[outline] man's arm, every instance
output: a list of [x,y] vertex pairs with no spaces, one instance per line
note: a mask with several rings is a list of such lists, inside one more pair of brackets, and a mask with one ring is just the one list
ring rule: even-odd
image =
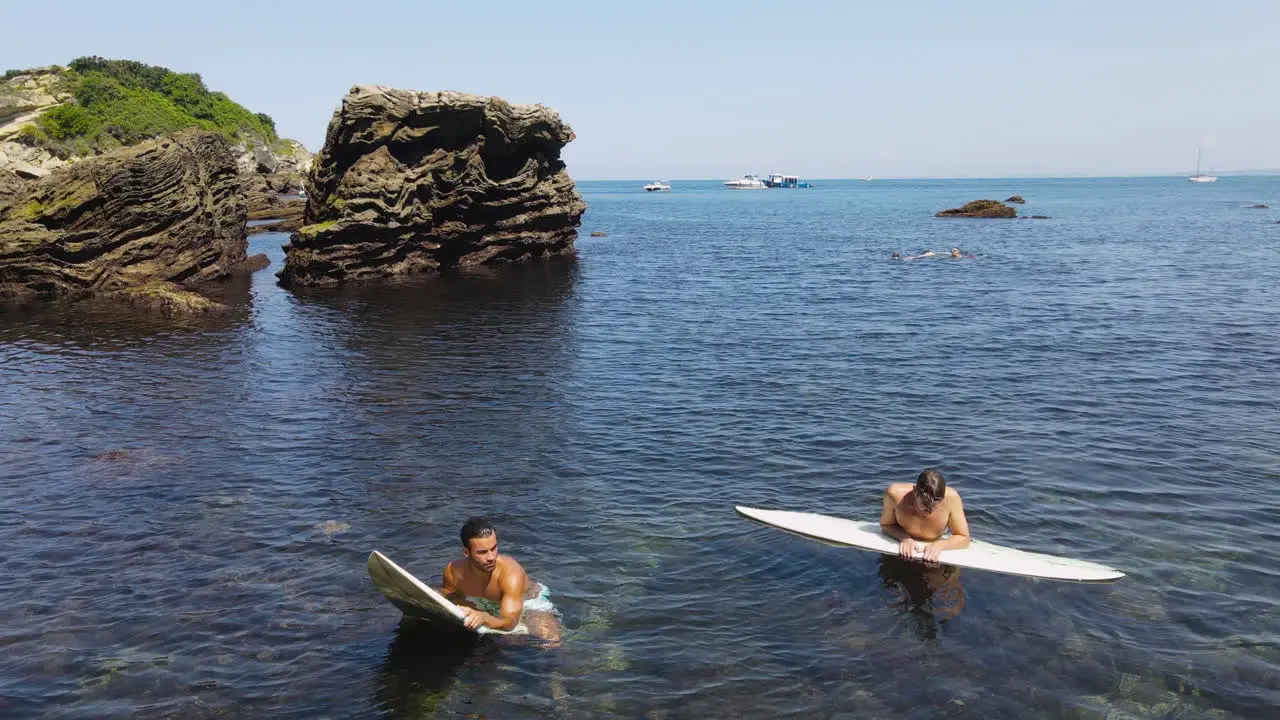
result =
[[971,540],[962,502],[958,494],[953,499],[948,521],[951,531],[951,535],[933,542],[924,548],[924,559],[930,561],[937,561],[939,555],[943,550],[962,549],[969,547]]
[[456,579],[453,573],[453,565],[450,561],[444,570],[442,584],[440,592],[449,600],[455,604],[464,607],[471,606],[465,596],[456,586]]
[[919,544],[897,523],[896,514],[896,502],[887,489],[883,497],[880,524],[882,531],[899,541],[899,555],[905,558],[912,558]]

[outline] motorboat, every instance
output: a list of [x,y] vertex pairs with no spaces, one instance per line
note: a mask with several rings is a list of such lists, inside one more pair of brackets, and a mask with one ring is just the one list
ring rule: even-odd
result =
[[1201,173],[1200,165],[1201,161],[1201,156],[1200,147],[1197,150],[1197,165],[1196,174],[1187,178],[1189,182],[1200,183],[1208,183],[1215,182],[1219,179],[1213,175],[1206,175]]
[[778,174],[775,173],[768,176],[764,181],[765,185],[770,188],[810,188],[814,186],[806,182],[801,182],[797,176]]
[[767,187],[763,180],[753,174],[748,174],[738,179],[725,181],[723,184],[730,189],[763,189]]
[[671,191],[671,187],[669,183],[661,181],[656,181],[644,186],[644,190],[648,192]]

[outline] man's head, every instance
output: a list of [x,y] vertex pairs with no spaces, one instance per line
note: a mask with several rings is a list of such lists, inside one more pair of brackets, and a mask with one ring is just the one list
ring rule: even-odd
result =
[[961,253],[959,248],[953,247],[950,252],[951,258],[957,258],[961,257]]
[[933,468],[924,471],[918,476],[913,493],[916,510],[925,515],[931,514],[944,497],[946,489],[946,483],[942,474]]
[[496,530],[493,525],[487,518],[476,516],[468,519],[461,528],[460,537],[465,555],[476,568],[486,572],[492,572],[496,566],[498,555],[498,540]]

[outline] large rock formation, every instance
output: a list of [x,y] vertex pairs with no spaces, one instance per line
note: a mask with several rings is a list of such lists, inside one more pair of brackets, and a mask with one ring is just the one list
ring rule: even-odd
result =
[[584,205],[559,156],[562,149],[575,135],[549,107],[512,105],[500,99],[449,92],[419,92],[360,85],[350,91],[330,122],[324,149],[315,156],[307,190],[306,225],[291,237],[280,279],[284,285],[315,285],[414,272],[431,272],[572,253]]
[[0,296],[13,297],[79,295],[148,286],[148,296],[180,289],[156,285],[157,281],[187,286],[220,277],[246,258],[245,209],[233,154],[221,134],[187,130],[170,138],[148,141],[70,165],[0,198]]
[[1017,214],[1015,209],[997,200],[975,200],[959,208],[955,208],[939,211],[934,217],[996,218],[1014,218]]

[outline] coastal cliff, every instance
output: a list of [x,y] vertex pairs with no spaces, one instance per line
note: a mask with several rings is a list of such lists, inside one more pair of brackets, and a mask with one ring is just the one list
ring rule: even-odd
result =
[[[189,129],[167,138],[142,142],[61,168],[36,181],[25,182],[0,195],[0,297],[55,297],[131,291],[147,286],[146,297],[181,293],[181,288],[221,277],[246,258],[245,207],[235,156],[222,134]],[[187,306],[204,306],[193,297]]]
[[174,72],[166,68],[132,61],[84,57],[62,66],[7,71],[0,78],[0,176],[34,179],[81,160],[190,128],[217,131],[229,139],[248,190],[278,193],[298,192],[312,157],[300,143],[277,136],[273,120],[263,113],[254,113],[219,92],[208,90],[199,74]]
[[306,225],[291,237],[280,279],[283,285],[317,285],[417,272],[432,272],[571,254],[585,207],[560,157],[561,150],[575,135],[553,110],[540,105],[513,105],[496,98],[449,92],[419,92],[375,86],[356,86],[344,98],[329,124],[325,145],[315,157],[307,187]]

